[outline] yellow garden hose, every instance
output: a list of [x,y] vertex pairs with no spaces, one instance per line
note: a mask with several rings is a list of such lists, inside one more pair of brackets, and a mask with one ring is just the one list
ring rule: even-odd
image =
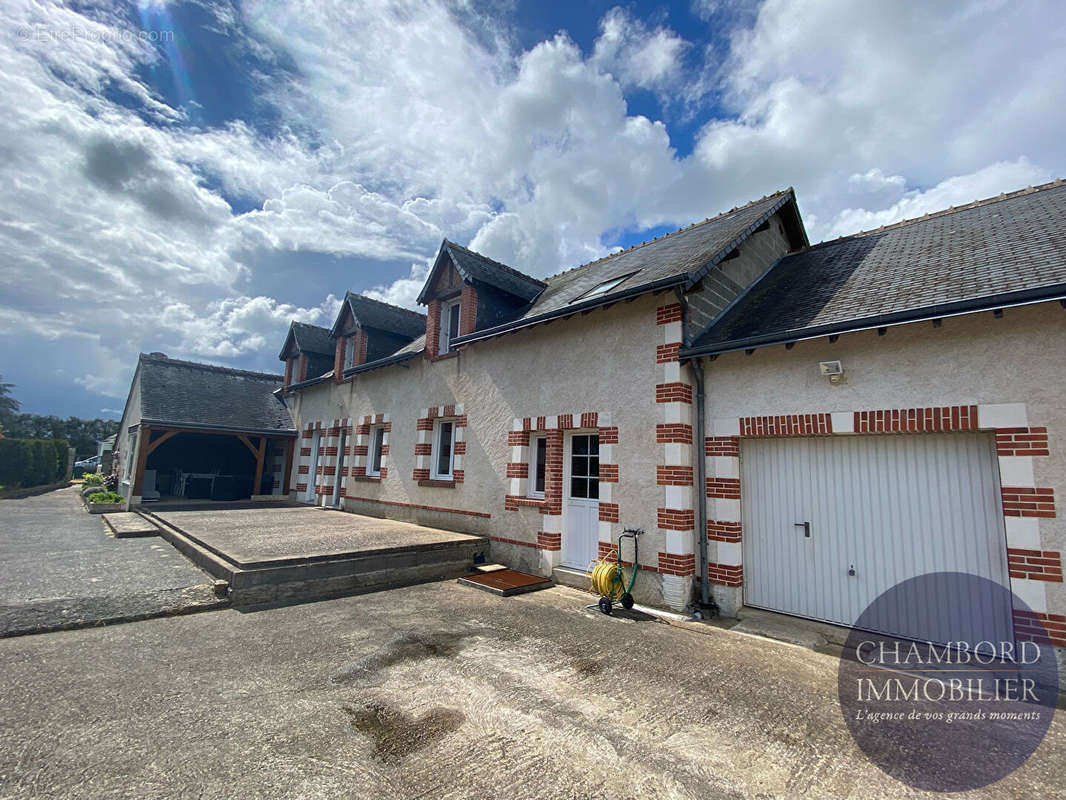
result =
[[597,594],[609,598],[614,602],[619,601],[625,590],[623,576],[620,572],[620,568],[615,561],[603,559],[595,563],[590,574],[592,591]]

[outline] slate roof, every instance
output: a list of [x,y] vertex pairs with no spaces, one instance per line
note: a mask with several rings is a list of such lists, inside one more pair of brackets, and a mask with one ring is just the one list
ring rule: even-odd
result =
[[[348,291],[345,296],[344,302],[348,305],[359,325],[364,328],[373,328],[412,338],[425,334],[426,315]],[[326,332],[333,335],[337,328],[336,322],[332,331]],[[338,324],[341,315],[337,319]]]
[[970,310],[1043,297],[1066,296],[1066,184],[1061,180],[816,245],[785,257],[689,347],[682,350],[682,355],[724,351],[758,343],[771,343],[859,327]]
[[[472,341],[538,321],[570,313],[587,305],[598,305],[662,286],[679,285],[692,286],[711,268],[718,263],[773,214],[795,200],[794,191],[788,188],[677,231],[547,278],[545,290],[517,318],[502,325],[457,338],[458,343]],[[631,276],[610,291],[587,301],[582,297],[591,290],[610,280],[626,275]],[[808,243],[796,211],[792,234],[800,247]]]
[[164,356],[141,354],[138,367],[141,397],[141,415],[143,421],[201,428],[253,432],[273,432],[290,433],[295,431],[289,411],[281,400],[272,393],[282,387],[283,376],[239,370],[230,368],[171,359]]
[[329,329],[322,327],[296,321],[292,321],[281,352],[279,358],[284,360],[290,337],[295,337],[297,348],[302,352],[329,356],[332,360],[335,348],[335,341]]
[[538,296],[547,286],[545,282],[525,274],[519,271],[445,239],[442,247],[452,258],[458,270],[464,279],[481,281],[528,302]]

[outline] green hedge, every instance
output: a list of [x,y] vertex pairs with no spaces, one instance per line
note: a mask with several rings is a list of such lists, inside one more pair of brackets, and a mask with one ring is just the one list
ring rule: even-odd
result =
[[68,445],[65,440],[51,439],[16,439],[2,438],[0,442],[0,485],[7,487],[20,487],[25,488],[58,482],[65,478],[68,458]]

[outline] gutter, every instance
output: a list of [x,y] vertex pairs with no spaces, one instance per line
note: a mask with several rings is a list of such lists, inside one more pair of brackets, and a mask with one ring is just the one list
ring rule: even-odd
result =
[[614,304],[620,301],[661,290],[684,285],[689,279],[689,273],[682,274],[639,285],[623,291],[583,302],[573,303],[564,308],[554,310],[531,317],[526,317],[501,325],[456,338],[451,341],[456,345],[462,345],[489,338],[528,327],[583,311]]
[[371,362],[347,368],[342,373],[342,378],[347,378],[356,374],[399,363],[418,357],[425,350],[416,352],[412,351],[400,354],[396,354]]
[[1066,299],[1066,282],[1049,286],[993,295],[872,316],[812,327],[792,329],[701,346],[692,346],[681,348],[678,358],[689,359],[818,338],[823,336],[854,332],[938,319],[990,310],[1027,305],[1049,301]]
[[261,429],[243,428],[155,419],[142,418],[139,425],[162,426],[229,433],[249,434],[263,436],[290,436],[294,437],[298,435],[298,431],[294,429]]

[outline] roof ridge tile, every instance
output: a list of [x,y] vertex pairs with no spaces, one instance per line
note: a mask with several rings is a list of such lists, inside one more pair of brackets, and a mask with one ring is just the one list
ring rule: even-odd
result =
[[260,372],[219,365],[175,359],[165,355],[159,356],[141,352],[139,360],[163,364],[173,364],[186,367],[197,368],[220,373],[256,378],[269,379],[279,382],[284,381],[284,375]]

